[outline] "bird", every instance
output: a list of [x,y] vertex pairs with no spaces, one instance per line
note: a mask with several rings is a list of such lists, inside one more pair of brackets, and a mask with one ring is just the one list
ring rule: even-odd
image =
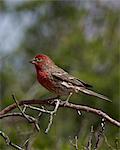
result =
[[30,59],[30,63],[34,64],[34,65],[36,69],[37,79],[40,84],[44,87],[51,92],[56,94],[59,97],[63,96],[67,96],[66,102],[68,102],[70,98],[74,93],[78,93],[81,92],[90,96],[98,97],[100,99],[108,101],[112,101],[110,99],[103,95],[96,92],[92,90],[91,91],[92,86],[81,80],[71,75],[67,72],[61,68],[56,65],[53,60],[46,55],[44,54],[37,54],[31,61]]

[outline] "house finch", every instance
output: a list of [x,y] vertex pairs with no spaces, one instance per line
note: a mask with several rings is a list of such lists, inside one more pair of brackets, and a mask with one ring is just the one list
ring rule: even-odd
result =
[[54,93],[58,95],[56,96],[60,96],[67,95],[69,100],[69,97],[74,93],[82,92],[91,96],[94,96],[104,100],[111,101],[108,98],[89,89],[92,86],[76,78],[69,74],[65,71],[56,65],[55,64],[48,56],[42,54],[38,54],[40,55],[35,56],[30,62],[35,65],[37,76],[37,78],[40,84],[44,86],[45,88]]

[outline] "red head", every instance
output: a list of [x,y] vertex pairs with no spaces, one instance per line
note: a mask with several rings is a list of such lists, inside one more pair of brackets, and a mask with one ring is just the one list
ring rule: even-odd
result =
[[39,54],[35,56],[30,62],[35,65],[36,68],[41,70],[46,69],[48,68],[46,67],[53,65],[54,63],[49,57],[43,54]]

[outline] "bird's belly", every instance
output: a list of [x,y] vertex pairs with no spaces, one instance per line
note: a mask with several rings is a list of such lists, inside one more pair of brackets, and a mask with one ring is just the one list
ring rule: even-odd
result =
[[39,83],[51,92],[55,93],[57,95],[61,96],[68,95],[72,92],[76,92],[72,89],[74,88],[65,87],[67,86],[61,84],[61,81],[55,81],[55,80],[43,77],[44,78],[38,78]]
[[47,78],[43,77],[39,78],[38,79],[39,83],[43,86],[50,91],[53,91],[54,90],[54,86],[51,80]]

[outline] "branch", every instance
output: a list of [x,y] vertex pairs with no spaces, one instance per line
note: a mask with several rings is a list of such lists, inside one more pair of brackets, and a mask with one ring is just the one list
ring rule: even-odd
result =
[[[84,111],[92,113],[99,116],[100,117],[107,119],[105,120],[107,121],[118,127],[120,127],[120,122],[112,118],[104,112],[98,109],[92,108],[84,105],[80,105],[74,104],[67,102],[69,103],[66,103],[63,101],[59,99],[59,103],[60,101],[59,106],[59,107],[63,107],[64,109],[64,107],[81,111]],[[29,100],[22,100],[18,102],[19,106],[26,105],[35,105],[35,104],[39,105],[43,105],[56,106],[56,100],[58,100],[57,98],[48,98],[50,99],[40,100],[41,99],[35,100],[37,99]],[[1,111],[0,112],[0,119],[2,119],[4,114],[8,114],[6,113],[10,112],[16,108],[17,108],[17,107],[16,103],[14,103],[5,108]]]
[[79,137],[75,136],[75,144],[71,139],[69,140],[71,145],[76,149],[74,150],[79,150],[78,147],[78,138]]
[[7,144],[8,145],[18,150],[25,150],[23,148],[11,142],[10,138],[4,133],[5,132],[0,131],[0,134],[3,138]]
[[94,134],[93,126],[91,126],[90,134],[86,148],[86,150],[91,150],[92,146],[93,132]]
[[97,140],[95,144],[94,150],[97,150],[99,146],[100,140],[104,133],[105,127],[105,120],[106,119],[102,118],[101,125],[101,129],[98,131]]
[[36,119],[33,117],[25,114],[26,107],[24,107],[23,111],[21,107],[20,107],[18,102],[13,94],[12,93],[12,97],[16,104],[16,105],[20,111],[23,117],[30,123],[34,123],[35,126],[38,132],[39,132],[40,129]]

